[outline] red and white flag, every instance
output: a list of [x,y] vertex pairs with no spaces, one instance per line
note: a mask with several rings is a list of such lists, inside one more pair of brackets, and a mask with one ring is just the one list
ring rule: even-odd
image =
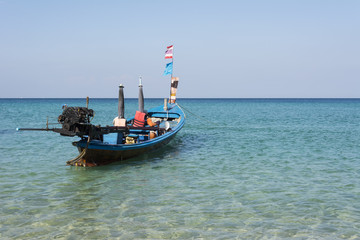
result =
[[168,46],[166,51],[165,54],[165,59],[173,58],[173,45],[169,46]]

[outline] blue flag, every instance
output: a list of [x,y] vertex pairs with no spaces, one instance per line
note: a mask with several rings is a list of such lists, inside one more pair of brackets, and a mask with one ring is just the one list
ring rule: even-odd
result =
[[171,63],[166,64],[166,68],[163,75],[165,76],[171,74],[172,74],[173,68],[173,62],[169,62]]

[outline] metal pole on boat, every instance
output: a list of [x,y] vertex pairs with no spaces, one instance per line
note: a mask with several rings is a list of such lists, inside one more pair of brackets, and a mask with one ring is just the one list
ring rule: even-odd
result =
[[120,118],[124,118],[124,95],[123,90],[124,86],[121,84],[120,83],[119,89],[118,106],[118,117]]
[[[172,65],[173,69],[172,68],[171,76],[170,80],[172,80],[169,82],[172,83],[173,75],[174,67],[174,63],[173,65],[174,61],[174,51],[173,49],[172,59],[171,57],[172,61]],[[171,84],[170,85],[170,90],[169,103],[171,103]]]
[[140,112],[144,112],[144,98],[143,91],[142,78],[140,75],[139,80],[139,99],[138,97],[139,110]]
[[164,111],[167,111],[168,109],[167,102],[167,98],[164,98]]

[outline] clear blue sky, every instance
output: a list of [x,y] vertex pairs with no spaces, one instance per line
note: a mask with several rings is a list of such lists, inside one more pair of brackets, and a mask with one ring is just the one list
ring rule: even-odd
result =
[[0,98],[17,97],[117,97],[118,85],[122,82],[125,86],[125,97],[137,97],[139,75],[143,76],[145,97],[167,97],[169,93],[169,77],[162,76],[165,66],[164,53],[167,45],[174,44],[174,75],[180,77],[178,97],[242,97],[360,97],[360,0],[333,0],[211,1],[155,1],[94,1],[90,0],[72,1],[0,0]]

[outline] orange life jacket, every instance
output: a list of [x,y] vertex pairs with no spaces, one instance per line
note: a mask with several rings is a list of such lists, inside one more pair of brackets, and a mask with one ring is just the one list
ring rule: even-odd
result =
[[133,126],[136,127],[144,127],[145,123],[145,113],[144,113],[137,111],[136,110],[135,119],[134,117],[134,122]]
[[153,127],[157,125],[157,124],[152,121],[151,118],[148,118],[147,120],[147,124],[151,127]]

